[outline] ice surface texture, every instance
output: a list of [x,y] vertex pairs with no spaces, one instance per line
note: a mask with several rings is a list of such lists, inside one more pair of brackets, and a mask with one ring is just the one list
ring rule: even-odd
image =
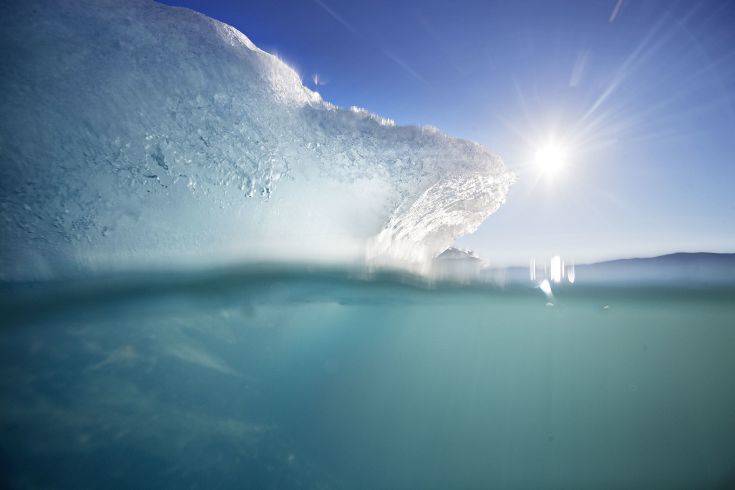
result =
[[276,57],[261,50],[236,29],[190,10],[169,7],[149,1],[84,0],[44,1],[5,1],[0,8],[0,112],[0,278],[55,277],[92,270],[252,259],[338,260],[365,257],[372,261],[419,263],[440,253],[459,236],[471,232],[502,204],[514,178],[499,158],[478,144],[446,136],[432,128],[402,127],[358,108],[340,109],[302,85],[299,75]]

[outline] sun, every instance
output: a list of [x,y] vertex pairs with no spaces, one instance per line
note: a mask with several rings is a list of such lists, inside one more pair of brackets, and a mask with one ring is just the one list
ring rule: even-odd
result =
[[565,146],[557,142],[550,141],[545,144],[536,150],[535,159],[535,164],[543,174],[551,177],[559,173],[567,165],[569,156],[568,152]]

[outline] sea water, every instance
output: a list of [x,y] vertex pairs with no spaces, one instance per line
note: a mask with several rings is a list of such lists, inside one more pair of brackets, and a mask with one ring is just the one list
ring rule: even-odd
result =
[[552,302],[532,284],[498,285],[433,283],[402,274],[333,269],[253,268],[192,274],[144,274],[70,282],[3,285],[0,306],[0,478],[3,487],[34,488],[731,488],[735,483],[735,290],[729,287],[689,287],[684,284],[589,286],[580,284],[555,291]]

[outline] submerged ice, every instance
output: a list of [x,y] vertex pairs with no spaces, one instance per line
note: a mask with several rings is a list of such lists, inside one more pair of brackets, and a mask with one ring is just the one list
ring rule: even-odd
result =
[[403,127],[359,108],[341,109],[323,100],[319,94],[304,87],[298,74],[278,58],[263,51],[236,29],[190,10],[164,6],[151,1],[71,0],[56,5],[41,1],[12,1],[0,6],[0,51],[2,55],[0,141],[0,278],[69,274],[87,270],[249,259],[366,259],[383,263],[422,263],[442,252],[459,236],[473,231],[503,203],[514,178],[497,156],[478,144],[447,136],[430,127]]

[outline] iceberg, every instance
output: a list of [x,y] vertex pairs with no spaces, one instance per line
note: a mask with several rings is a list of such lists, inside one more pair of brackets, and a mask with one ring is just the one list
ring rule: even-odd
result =
[[2,56],[0,102],[0,280],[69,276],[88,271],[251,260],[363,260],[383,264],[420,264],[429,262],[462,235],[473,231],[502,204],[515,177],[498,157],[479,144],[447,136],[432,127],[401,126],[360,108],[339,109],[302,84],[299,74],[277,57],[262,50],[235,28],[187,9],[170,7],[147,0],[68,0],[61,3],[34,0],[4,2],[0,9],[0,52]]
[[458,282],[467,282],[478,277],[479,273],[488,265],[480,257],[470,250],[464,250],[454,247],[450,247],[434,258],[431,270],[431,276],[437,279],[446,280],[452,280]]

